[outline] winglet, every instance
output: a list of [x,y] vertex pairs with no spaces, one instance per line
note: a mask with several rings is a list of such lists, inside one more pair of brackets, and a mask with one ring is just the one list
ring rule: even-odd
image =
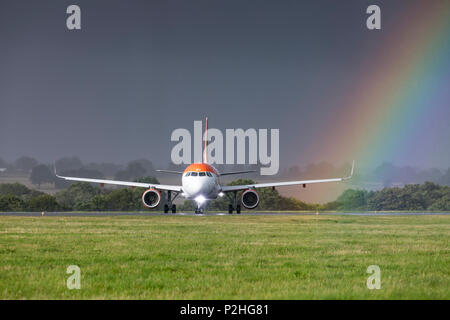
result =
[[63,178],[61,176],[57,174],[56,163],[55,161],[53,165],[54,167],[54,173],[56,177],[61,178]]
[[350,176],[351,177],[352,177],[354,172],[355,160],[353,160],[352,165]]
[[352,164],[350,175],[344,178],[343,179],[343,180],[347,180],[352,178],[354,172],[355,160],[354,161],[353,159]]

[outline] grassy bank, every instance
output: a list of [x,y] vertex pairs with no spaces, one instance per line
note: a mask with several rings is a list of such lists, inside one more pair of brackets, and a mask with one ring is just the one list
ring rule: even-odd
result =
[[[0,217],[0,298],[5,299],[61,299],[79,298],[86,299],[132,298],[167,299],[326,299],[360,299],[450,298],[450,216],[240,216],[226,216],[80,217]],[[67,290],[66,285],[66,267],[77,264],[81,269],[81,290]],[[367,275],[366,270],[369,265],[378,265],[381,269],[381,290],[369,290],[366,286]]]

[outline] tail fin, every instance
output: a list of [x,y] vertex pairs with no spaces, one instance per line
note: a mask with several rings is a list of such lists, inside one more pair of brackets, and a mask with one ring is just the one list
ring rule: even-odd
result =
[[203,159],[203,163],[207,163],[208,161],[208,153],[207,149],[208,145],[208,117],[206,117],[205,129],[204,142]]

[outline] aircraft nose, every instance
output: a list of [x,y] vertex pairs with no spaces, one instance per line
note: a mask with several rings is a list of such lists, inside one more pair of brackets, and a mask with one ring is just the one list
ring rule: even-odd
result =
[[198,193],[202,190],[202,186],[198,184],[193,184],[195,185],[190,186],[190,189],[191,193]]
[[198,178],[196,179],[191,179],[185,183],[184,188],[184,189],[189,196],[195,196],[199,194],[202,194],[207,195],[211,193],[213,189],[213,186],[205,179]]
[[184,188],[186,192],[189,196],[192,196],[199,193],[201,191],[202,185],[198,183],[194,180],[192,179],[185,184]]

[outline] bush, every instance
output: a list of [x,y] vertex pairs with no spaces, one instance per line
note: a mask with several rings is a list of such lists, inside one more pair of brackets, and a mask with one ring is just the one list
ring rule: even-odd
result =
[[57,211],[61,209],[61,208],[57,202],[55,197],[47,194],[41,194],[41,195],[31,198],[27,203],[27,209],[30,211]]
[[0,184],[0,195],[9,195],[22,196],[30,194],[31,190],[29,189],[25,186],[21,184],[17,183],[9,183],[7,184]]
[[336,201],[340,205],[336,208],[339,210],[367,210],[367,203],[369,195],[369,192],[364,190],[358,190],[348,189],[341,194]]
[[429,210],[436,211],[450,211],[450,195],[448,194],[447,194],[440,199],[433,203],[429,208]]
[[22,200],[26,201],[33,197],[40,195],[45,193],[39,192],[40,191],[30,189],[23,185],[19,183],[10,183],[8,184],[0,184],[0,195],[13,195],[18,197]]
[[83,182],[78,182],[73,184],[68,188],[64,190],[60,191],[56,194],[56,199],[60,205],[64,208],[68,210],[78,210],[85,211],[90,209],[90,203],[94,197],[100,193],[100,189],[91,185],[91,184]]
[[132,190],[128,189],[119,189],[113,191],[106,196],[107,210],[112,211],[131,211],[136,210],[139,205],[139,202],[136,202]]
[[24,201],[17,196],[13,195],[0,195],[0,211],[4,212],[17,211],[23,211],[25,206]]

